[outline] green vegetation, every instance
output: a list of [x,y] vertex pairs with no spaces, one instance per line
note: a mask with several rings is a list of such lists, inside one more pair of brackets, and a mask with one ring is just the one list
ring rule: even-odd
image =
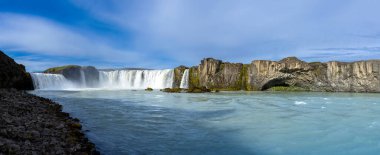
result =
[[149,87],[144,90],[146,91],[153,91],[153,89]]
[[193,67],[189,69],[189,87],[198,87],[199,85],[199,76],[196,71],[196,68],[193,68]]
[[166,88],[162,90],[161,91],[169,93],[179,93],[183,90],[180,88]]
[[44,73],[57,73],[65,69],[70,68],[76,68],[81,66],[73,65],[68,65],[66,66],[62,66],[58,67],[50,68],[44,71]]
[[267,90],[270,91],[291,91],[293,92],[298,91],[309,91],[309,89],[301,88],[303,87],[291,86],[277,86],[273,87]]
[[249,64],[243,64],[241,73],[240,77],[241,75],[241,82],[240,84],[243,90],[250,90],[250,86],[248,80],[249,79],[248,75],[249,77],[248,72]]

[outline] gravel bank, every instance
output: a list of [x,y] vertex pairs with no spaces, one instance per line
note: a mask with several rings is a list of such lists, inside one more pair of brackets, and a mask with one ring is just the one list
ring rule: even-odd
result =
[[0,89],[0,154],[81,154],[99,154],[96,150],[94,144],[90,142],[81,131],[81,126],[78,119],[71,118],[68,113],[62,112],[62,106],[47,99],[29,94],[23,91],[18,91],[14,89]]

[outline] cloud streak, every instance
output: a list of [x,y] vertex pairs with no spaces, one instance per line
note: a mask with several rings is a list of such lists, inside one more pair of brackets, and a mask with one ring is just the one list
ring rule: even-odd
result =
[[[98,62],[104,64],[111,63],[115,64],[119,63],[130,64],[137,63],[139,59],[145,59],[144,54],[140,54],[112,46],[112,43],[108,40],[94,34],[76,30],[75,28],[57,23],[43,18],[32,16],[6,13],[2,13],[0,16],[1,23],[0,24],[0,46],[6,51],[12,51],[23,52],[37,56],[52,59],[46,64],[63,64],[63,62],[57,63],[53,63],[60,60],[60,58],[77,59],[94,60],[98,60]],[[41,63],[28,63],[34,60],[27,59],[19,61],[27,62],[27,66]],[[81,62],[73,62],[78,64],[91,65]],[[19,57],[20,59],[24,59],[24,57]]]
[[221,0],[202,1],[198,0],[190,1],[180,1],[157,0],[150,3],[126,2],[111,0],[104,4],[98,1],[89,3],[81,0],[73,2],[86,9],[99,19],[133,31],[136,36],[135,45],[139,51],[158,51],[178,59],[184,56],[192,61],[208,56],[235,61],[246,61],[258,58],[276,59],[285,56],[296,55],[311,55],[319,53],[308,49],[319,48],[327,48],[339,46],[348,47],[376,46],[378,42],[371,38],[361,38],[351,33],[370,34],[379,30],[380,22],[376,19],[380,13],[373,3],[380,3],[368,0],[360,1],[322,1],[318,0],[304,1],[299,0],[279,1],[263,1],[241,0],[235,1]]
[[[133,0],[127,1],[111,0],[107,1],[97,0],[90,1],[82,0],[70,0],[72,7],[86,13],[77,19],[73,16],[71,21],[76,21],[75,26],[44,16],[14,13],[0,13],[0,43],[1,47],[12,52],[25,52],[44,59],[63,57],[58,64],[62,64],[66,62],[107,67],[171,68],[180,65],[196,65],[203,57],[212,57],[228,61],[248,63],[255,59],[268,59],[277,60],[287,56],[297,56],[310,61],[328,61],[332,59],[347,61],[351,60],[348,55],[354,56],[361,59],[380,58],[378,50],[379,44],[380,21],[378,20],[380,11],[377,7],[380,2],[368,0],[357,1],[353,0],[338,1],[316,0],[261,1],[257,0],[211,0],[207,1],[199,0],[186,1],[156,0],[149,1]],[[89,22],[93,20],[102,24],[81,26],[81,21]],[[34,68],[43,68],[42,64]],[[75,61],[68,61],[72,57]]]

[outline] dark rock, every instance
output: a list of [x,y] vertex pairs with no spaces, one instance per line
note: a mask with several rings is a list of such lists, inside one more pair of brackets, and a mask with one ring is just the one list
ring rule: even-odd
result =
[[85,66],[87,67],[82,67],[83,72],[84,71],[86,83],[87,87],[96,87],[98,85],[99,79],[99,72],[95,67],[91,66]]
[[205,93],[210,92],[212,91],[204,86],[202,87],[193,87],[188,89],[187,92],[188,93]]
[[146,88],[145,91],[153,91],[153,89],[151,88]]
[[32,79],[29,73],[26,72],[25,68],[22,64],[18,64],[11,58],[6,55],[1,51],[0,52],[0,88],[15,88],[21,90],[33,90],[34,88]]
[[180,88],[166,88],[162,90],[163,92],[172,93],[178,93],[182,92],[182,89]]
[[[95,145],[88,141],[88,140],[81,131],[82,126],[79,123],[79,121],[72,118],[65,113],[62,112],[61,106],[47,99],[12,89],[0,89],[0,115],[0,154],[100,154],[95,150]],[[8,122],[2,120],[5,118],[8,119]]]
[[44,71],[44,73],[57,74],[61,74],[67,79],[78,84],[84,85],[87,87],[95,87],[98,85],[99,77],[99,72],[95,67],[91,66],[85,66],[83,67],[75,65],[67,65],[69,66],[65,66],[50,68]]

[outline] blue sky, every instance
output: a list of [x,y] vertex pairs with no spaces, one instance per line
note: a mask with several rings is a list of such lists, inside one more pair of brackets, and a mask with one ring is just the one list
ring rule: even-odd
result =
[[0,0],[0,49],[20,63],[26,65],[29,71],[39,71],[50,67],[69,64],[92,65],[101,68],[137,67],[158,69],[163,68],[171,68],[181,65],[191,66],[199,64],[201,58],[212,57],[226,61],[249,63],[253,60],[260,59],[278,60],[288,56],[296,56],[307,61],[325,61],[334,60],[349,61],[367,59],[380,59],[380,1],[374,0],[286,0],[280,1],[274,0],[154,0],[28,0]]

